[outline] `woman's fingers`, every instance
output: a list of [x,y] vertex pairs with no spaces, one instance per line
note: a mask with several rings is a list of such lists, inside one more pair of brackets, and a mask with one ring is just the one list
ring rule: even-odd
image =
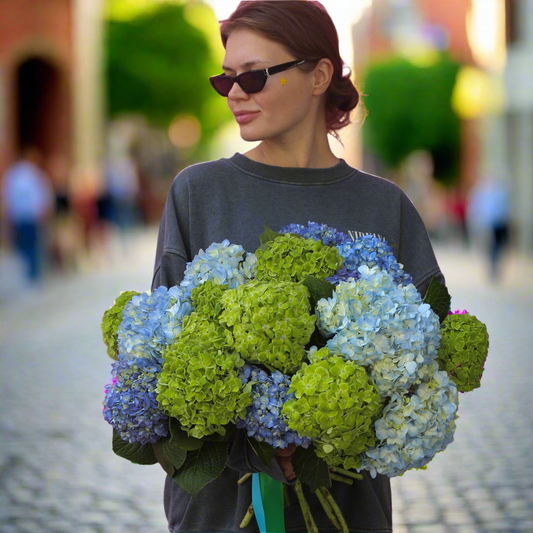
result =
[[276,455],[279,457],[289,457],[293,454],[296,449],[296,444],[292,443],[285,448],[279,449]]

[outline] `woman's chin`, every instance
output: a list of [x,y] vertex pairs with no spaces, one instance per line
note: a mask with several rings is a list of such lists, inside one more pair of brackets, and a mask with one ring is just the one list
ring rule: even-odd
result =
[[259,141],[263,139],[264,138],[255,131],[251,129],[249,130],[245,127],[241,127],[240,130],[240,134],[242,139],[249,142]]

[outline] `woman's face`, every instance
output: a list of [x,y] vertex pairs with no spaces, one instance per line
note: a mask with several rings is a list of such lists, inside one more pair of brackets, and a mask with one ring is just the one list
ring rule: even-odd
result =
[[[298,67],[274,74],[268,77],[265,87],[258,93],[246,94],[236,82],[227,97],[229,109],[234,113],[241,111],[255,112],[251,117],[239,124],[241,136],[245,141],[256,141],[281,136],[287,137],[287,133],[294,132],[298,133],[298,129],[303,127],[305,117],[309,118],[308,114],[313,102],[312,74],[303,73]],[[232,32],[227,41],[224,63],[224,74],[235,76],[246,71],[271,67],[298,59],[292,56],[278,43],[274,42],[251,30],[243,29]],[[251,61],[255,62],[251,65],[243,65]]]

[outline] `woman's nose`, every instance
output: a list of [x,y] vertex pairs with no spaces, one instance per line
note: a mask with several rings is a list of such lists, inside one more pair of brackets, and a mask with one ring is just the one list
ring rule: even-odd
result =
[[245,92],[244,92],[237,82],[234,82],[233,85],[228,94],[228,98],[233,98],[231,99],[247,97],[249,95]]

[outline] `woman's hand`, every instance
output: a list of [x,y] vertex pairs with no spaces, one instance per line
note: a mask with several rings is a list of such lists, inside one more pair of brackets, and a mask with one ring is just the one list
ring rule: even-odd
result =
[[276,455],[276,458],[279,464],[286,479],[289,481],[295,478],[296,476],[292,466],[291,459],[296,449],[296,444],[292,443],[285,448],[279,450]]

